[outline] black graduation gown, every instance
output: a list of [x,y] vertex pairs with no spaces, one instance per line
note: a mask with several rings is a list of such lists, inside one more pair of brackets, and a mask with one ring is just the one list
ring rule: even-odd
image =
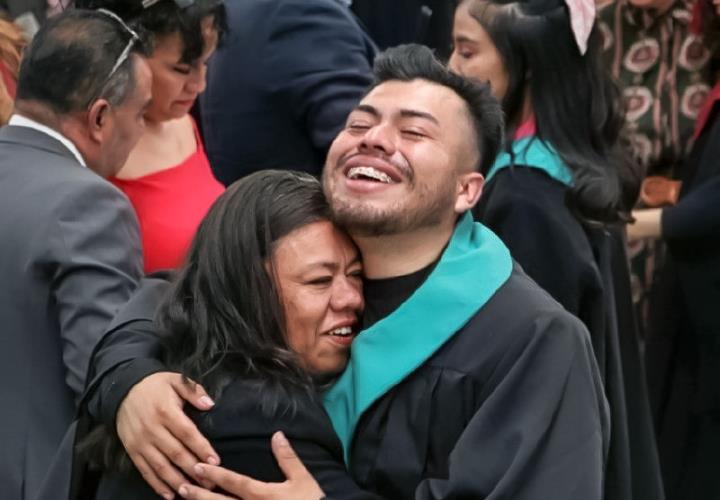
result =
[[[416,370],[368,409],[359,420],[350,449],[350,469],[355,480],[365,488],[391,499],[515,499],[593,500],[602,498],[602,483],[609,428],[607,409],[586,328],[516,268],[509,279],[468,323]],[[369,291],[366,298],[370,311],[377,309],[372,302],[392,300],[392,297],[373,297]]]
[[509,248],[513,256],[528,274],[570,312],[582,320],[589,330],[611,412],[612,432],[604,495],[607,500],[662,500],[663,489],[636,326],[629,287],[629,273],[622,230],[618,228],[590,228],[582,225],[566,205],[567,187],[538,168],[521,167],[501,169],[487,186],[475,211],[476,218],[495,232]]
[[679,201],[676,206],[664,209],[662,217],[662,233],[668,249],[655,294],[650,297],[650,319],[646,348],[648,382],[668,500],[700,500],[720,498],[720,372],[720,120],[715,108],[715,115],[697,141],[689,157]]
[[353,0],[352,9],[365,26],[368,32],[381,50],[401,44],[412,43],[418,43],[428,46],[436,51],[439,57],[444,58],[449,57],[451,50],[453,17],[456,3],[449,0]]

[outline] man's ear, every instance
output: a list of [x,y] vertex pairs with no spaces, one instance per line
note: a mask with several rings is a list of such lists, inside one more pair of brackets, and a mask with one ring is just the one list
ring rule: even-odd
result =
[[458,188],[455,209],[456,214],[462,214],[476,205],[480,198],[484,184],[484,176],[478,172],[470,172],[460,176],[458,180]]
[[112,107],[106,99],[97,99],[89,108],[87,116],[87,123],[89,136],[96,142],[101,142],[103,138],[103,134],[107,129],[111,116]]

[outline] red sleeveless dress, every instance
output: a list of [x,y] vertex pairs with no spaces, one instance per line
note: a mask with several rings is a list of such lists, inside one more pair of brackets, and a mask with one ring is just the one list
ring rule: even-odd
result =
[[194,120],[193,122],[197,146],[196,151],[178,165],[134,179],[122,179],[112,178],[111,181],[128,196],[136,212],[140,226],[143,248],[145,273],[150,273],[158,270],[178,268],[183,262],[190,244],[202,219],[213,203],[223,192],[225,188],[214,177]]

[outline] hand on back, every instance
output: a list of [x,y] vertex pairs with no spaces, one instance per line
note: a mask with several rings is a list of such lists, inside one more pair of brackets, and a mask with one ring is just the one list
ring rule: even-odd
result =
[[186,474],[207,487],[212,487],[211,483],[196,473],[195,465],[202,462],[217,466],[220,462],[218,455],[183,410],[184,403],[188,402],[199,410],[209,410],[215,404],[200,385],[186,380],[178,373],[160,372],[148,376],[133,387],[123,401],[118,410],[116,422],[118,435],[135,466],[155,492],[165,498],[172,498],[179,487],[187,482]]

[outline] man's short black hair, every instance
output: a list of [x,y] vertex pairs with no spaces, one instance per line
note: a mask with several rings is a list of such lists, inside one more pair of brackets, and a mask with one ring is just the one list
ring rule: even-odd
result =
[[[78,9],[73,9],[49,20],[36,35],[24,54],[18,77],[17,100],[34,100],[40,102],[57,113],[64,114],[85,109],[96,99],[104,98],[115,105],[121,104],[132,92],[135,86],[133,58],[129,54],[126,60],[113,72],[113,68],[128,45],[133,36],[119,21],[104,13]],[[145,46],[137,39],[130,52],[145,55]]]
[[487,174],[502,146],[504,133],[504,120],[500,104],[492,94],[489,85],[469,80],[453,73],[438,60],[430,49],[424,46],[415,44],[407,44],[388,49],[377,56],[373,69],[375,80],[370,90],[385,82],[397,80],[402,81],[409,81],[420,79],[446,87],[454,91],[465,103],[474,125],[476,139],[480,156],[480,163],[477,168],[483,175]]

